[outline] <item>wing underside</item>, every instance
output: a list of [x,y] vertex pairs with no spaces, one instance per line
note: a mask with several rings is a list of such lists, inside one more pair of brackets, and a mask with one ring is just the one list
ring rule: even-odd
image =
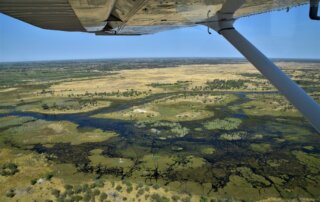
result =
[[[124,0],[0,0],[0,12],[42,28],[48,29],[68,31],[78,31],[91,32],[100,35],[135,35],[155,33],[160,31],[199,24],[204,22],[220,10],[225,0]],[[237,18],[294,6],[305,4],[307,0],[248,0],[236,11],[235,16]]]

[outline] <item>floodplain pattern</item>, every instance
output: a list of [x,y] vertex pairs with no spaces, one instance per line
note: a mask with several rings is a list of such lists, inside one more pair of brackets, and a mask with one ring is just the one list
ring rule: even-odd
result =
[[[0,63],[0,201],[185,201],[315,201],[320,199],[320,136],[281,94],[249,64],[244,60],[212,59],[181,59],[104,60],[18,63]],[[302,60],[277,60],[277,64],[319,102],[320,98],[320,61]]]

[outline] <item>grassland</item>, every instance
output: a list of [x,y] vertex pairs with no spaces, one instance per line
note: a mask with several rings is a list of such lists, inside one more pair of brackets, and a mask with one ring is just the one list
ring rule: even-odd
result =
[[[232,201],[316,201],[320,199],[320,164],[319,135],[283,97],[250,65],[244,61],[219,61],[207,59],[185,59],[160,60],[73,61],[40,63],[0,64],[0,201],[124,201],[181,202]],[[316,61],[281,61],[277,63],[312,95],[316,100],[320,101],[320,63]]]
[[16,109],[20,111],[33,112],[38,112],[44,114],[67,114],[80,113],[92,111],[102,108],[106,108],[110,106],[112,102],[110,101],[105,100],[87,99],[81,99],[59,98],[44,98],[39,102],[27,104],[20,106],[16,107]]
[[[94,129],[87,131],[82,131],[77,129],[77,125],[66,121],[56,122],[52,122],[40,120],[34,120],[30,122],[25,122],[28,120],[33,120],[29,118],[17,118],[22,125],[8,129],[1,133],[0,139],[2,143],[3,142],[9,143],[18,147],[31,146],[37,144],[50,145],[58,143],[62,143],[79,144],[86,142],[96,142],[105,141],[117,135],[113,132],[105,132],[98,129]],[[7,127],[10,124],[8,118],[2,118],[5,120],[0,119],[0,123],[4,123]],[[16,120],[15,117],[9,117],[9,119],[13,119]]]

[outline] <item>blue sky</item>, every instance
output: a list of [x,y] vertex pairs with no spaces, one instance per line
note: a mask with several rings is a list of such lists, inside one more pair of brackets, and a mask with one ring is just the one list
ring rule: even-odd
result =
[[[41,29],[7,16],[0,14],[0,62],[15,61],[53,60],[70,59],[113,58],[146,57],[242,57],[225,39],[215,33],[209,35],[205,27],[199,26],[163,32],[151,35],[123,37],[97,36],[93,34],[55,31]],[[276,58],[311,58],[320,59],[320,21],[311,21],[308,17],[308,5],[291,9],[290,12],[281,11],[263,14],[239,19],[235,25],[237,29],[269,57]]]

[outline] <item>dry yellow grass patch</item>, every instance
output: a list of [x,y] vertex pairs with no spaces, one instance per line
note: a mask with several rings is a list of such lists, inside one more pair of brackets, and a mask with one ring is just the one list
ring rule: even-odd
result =
[[[31,152],[23,153],[4,148],[0,149],[0,164],[11,162],[11,163],[15,163],[18,167],[18,171],[15,175],[11,176],[0,176],[0,201],[9,201],[9,197],[6,197],[6,192],[10,189],[14,189],[16,193],[15,200],[21,197],[24,198],[22,201],[32,201],[32,196],[36,190],[32,187],[30,183],[32,179],[44,177],[46,173],[52,172],[52,168],[48,161],[47,161],[43,155],[37,154]],[[42,189],[41,194],[44,194],[46,189]],[[40,192],[36,193],[40,194]]]
[[152,83],[174,83],[178,81],[192,81],[195,86],[204,84],[208,80],[220,79],[225,80],[241,79],[240,73],[248,72],[257,73],[257,72],[250,64],[220,64],[218,65],[183,65],[179,67],[167,68],[144,69],[130,70],[125,70],[119,71],[119,74],[115,75],[104,76],[100,78],[89,80],[64,82],[51,86],[50,90],[52,90],[59,94],[66,96],[70,94],[83,94],[87,92],[95,93],[96,92],[114,92],[118,91],[123,92],[130,88],[139,91],[147,91],[151,88],[153,92],[161,92],[164,90],[157,88],[153,88],[149,86]]
[[159,103],[160,102],[166,104],[173,104],[181,102],[198,104],[215,105],[225,104],[236,100],[237,99],[236,96],[232,95],[197,95],[193,96],[186,96],[174,98],[175,97],[170,98],[166,98],[160,99],[155,102]]
[[16,90],[18,88],[7,88],[5,89],[0,89],[0,93],[4,92],[8,92]]
[[284,199],[273,197],[265,199],[257,201],[260,202],[313,202],[316,200],[308,198],[290,199],[288,200],[289,199]]

